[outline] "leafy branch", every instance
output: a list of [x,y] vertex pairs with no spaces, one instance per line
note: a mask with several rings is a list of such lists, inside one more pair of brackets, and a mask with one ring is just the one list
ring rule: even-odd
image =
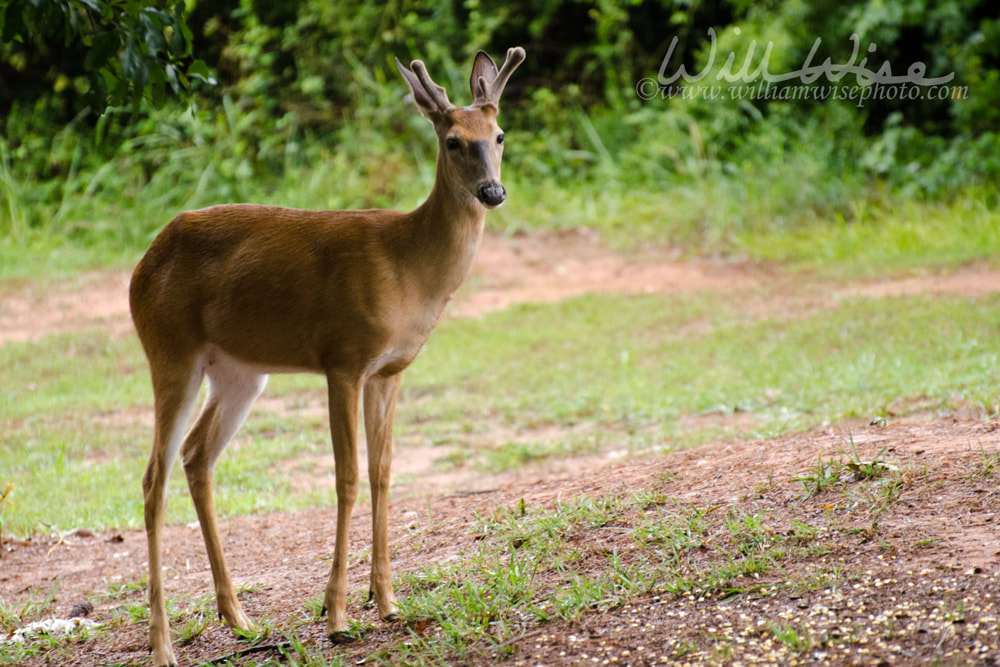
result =
[[19,44],[29,50],[59,45],[83,44],[85,53],[82,65],[90,86],[83,99],[93,112],[102,113],[110,106],[131,105],[135,111],[144,100],[159,108],[164,105],[170,92],[182,101],[189,100],[194,79],[213,86],[217,81],[204,61],[192,58],[192,32],[185,22],[183,1],[165,9],[138,0],[10,0],[0,14],[0,41],[5,44]]

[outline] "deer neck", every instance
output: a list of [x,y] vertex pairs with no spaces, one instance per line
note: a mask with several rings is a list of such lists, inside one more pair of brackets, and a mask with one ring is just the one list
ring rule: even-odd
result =
[[435,184],[426,201],[410,214],[410,233],[405,241],[414,260],[411,266],[419,267],[418,276],[425,298],[429,300],[441,300],[442,307],[466,278],[477,256],[484,230],[486,208],[466,191],[450,183],[444,174],[439,158]]

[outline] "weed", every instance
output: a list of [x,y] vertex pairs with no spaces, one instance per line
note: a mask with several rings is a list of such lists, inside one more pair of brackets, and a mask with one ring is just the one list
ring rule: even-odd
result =
[[775,472],[774,468],[770,468],[767,473],[766,477],[755,485],[753,491],[748,494],[748,498],[758,499],[762,498],[776,487],[777,482],[775,478]]
[[743,510],[734,506],[729,509],[725,523],[725,527],[731,532],[731,538],[736,546],[738,552],[744,556],[749,556],[761,552],[770,540],[771,530],[765,525],[763,515],[759,513],[749,515]]
[[138,593],[142,593],[146,591],[148,584],[145,574],[133,581],[113,582],[108,583],[105,591],[96,595],[100,600],[116,600],[128,597]]
[[867,507],[866,513],[873,518],[873,522],[877,522],[880,515],[894,503],[898,501],[906,485],[906,481],[904,477],[894,474],[893,476],[868,483],[858,487],[844,490],[844,494],[848,499],[850,507],[863,506]]
[[233,627],[232,631],[238,637],[240,641],[251,644],[261,642],[277,632],[277,627],[273,619],[269,617],[264,617],[259,619],[255,619],[252,627],[248,629]]
[[804,493],[803,499],[808,499],[823,492],[840,481],[844,473],[844,466],[841,461],[832,459],[824,460],[821,453],[817,458],[817,464],[802,474],[793,478],[793,480],[799,482]]
[[685,640],[678,643],[670,657],[672,659],[677,660],[681,660],[692,654],[698,650],[698,645],[696,642],[689,640]]
[[556,456],[561,448],[561,443],[550,441],[546,442],[510,442],[501,444],[497,448],[488,450],[482,467],[488,472],[495,473],[522,468],[528,465],[538,463],[552,457]]
[[720,664],[727,664],[733,661],[733,649],[731,643],[727,641],[717,642],[713,645],[712,652],[712,656],[713,662]]
[[854,474],[854,481],[866,480],[875,478],[883,475],[888,472],[892,472],[898,469],[897,467],[885,462],[880,458],[887,452],[884,446],[871,460],[862,460],[858,454],[853,437],[853,434],[849,434],[849,442],[851,449],[851,458],[844,466]]
[[184,615],[184,619],[179,628],[173,629],[172,634],[174,643],[182,646],[190,643],[199,637],[210,625],[209,616],[203,612]]
[[197,615],[210,616],[215,608],[215,595],[212,593],[207,593],[197,597],[185,595],[179,595],[175,597],[168,597],[166,601],[166,605],[168,616],[171,621],[179,621],[184,619],[190,615]]
[[947,602],[949,601],[942,602],[939,608],[941,611],[941,617],[945,620],[955,624],[965,623],[965,599],[959,599],[952,603]]
[[787,586],[793,590],[805,591],[814,590],[819,590],[831,588],[841,583],[845,580],[843,565],[839,564],[825,565],[816,572],[800,576],[788,582]]
[[278,648],[284,660],[277,664],[287,664],[299,667],[343,667],[347,663],[335,657],[332,662],[326,659],[322,650],[318,650],[307,644],[296,632],[284,632],[284,642],[279,643]]
[[989,452],[980,444],[980,448],[978,454],[978,464],[962,479],[977,480],[981,480],[992,479],[994,475],[1000,467],[1000,449]]
[[798,519],[791,519],[792,529],[788,537],[790,541],[803,544],[808,544],[814,542],[820,531],[818,528],[811,526]]
[[39,616],[51,607],[56,600],[59,590],[59,584],[55,583],[46,592],[36,591],[25,601],[16,605],[8,603],[0,596],[0,627],[10,629],[22,624],[28,619]]
[[303,622],[319,622],[322,618],[326,611],[324,603],[324,595],[320,594],[307,599],[305,603],[305,613],[303,617]]
[[685,505],[672,498],[673,508],[660,507],[656,512],[645,511],[639,516],[638,523],[632,530],[633,539],[642,547],[655,547],[661,552],[669,555],[669,559],[675,562],[680,562],[690,550],[703,548],[707,539],[709,527],[706,516],[716,508],[698,508],[693,505]]
[[813,642],[810,632],[804,623],[797,627],[790,624],[784,624],[771,622],[770,628],[776,639],[786,646],[789,650],[795,653],[803,653],[813,646]]
[[142,623],[148,622],[149,618],[149,607],[147,601],[143,600],[116,607],[111,610],[112,616],[115,622]]
[[651,509],[662,506],[672,499],[661,490],[650,488],[652,489],[645,489],[637,493],[633,497],[633,503],[641,510]]
[[915,550],[927,548],[932,548],[940,545],[942,540],[939,538],[930,538],[930,539],[918,541],[910,549]]

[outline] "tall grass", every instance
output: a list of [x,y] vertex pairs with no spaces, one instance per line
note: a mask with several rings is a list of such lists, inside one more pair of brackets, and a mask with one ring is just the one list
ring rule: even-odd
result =
[[[760,118],[741,146],[714,145],[712,120],[682,110],[645,107],[585,110],[539,91],[532,103],[500,115],[508,136],[504,174],[511,196],[505,208],[490,217],[490,226],[505,233],[586,226],[599,230],[616,245],[673,244],[698,252],[722,253],[789,262],[855,262],[861,272],[932,262],[951,264],[998,255],[997,191],[986,186],[954,193],[941,201],[922,201],[890,192],[869,180],[850,159],[860,151],[858,119],[831,113],[827,119]],[[294,113],[278,119],[224,97],[219,105],[152,112],[137,122],[112,109],[90,133],[79,118],[46,143],[12,118],[7,126],[35,139],[0,143],[0,277],[51,274],[83,267],[130,264],[177,211],[221,203],[250,202],[322,209],[381,207],[408,209],[416,206],[432,187],[436,149],[432,128],[399,93],[399,86],[371,79],[361,83],[371,98],[348,114],[331,134],[319,137],[300,128]],[[116,145],[106,134],[123,137]]]

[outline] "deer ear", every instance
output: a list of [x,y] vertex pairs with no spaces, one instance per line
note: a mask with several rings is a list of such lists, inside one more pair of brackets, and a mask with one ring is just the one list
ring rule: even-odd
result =
[[474,61],[470,81],[470,87],[474,99],[479,99],[486,91],[481,91],[479,81],[481,78],[488,84],[492,83],[496,78],[498,74],[498,69],[492,58],[485,52],[481,50],[477,52]]
[[433,99],[427,91],[415,73],[405,66],[396,57],[396,66],[411,90],[414,101],[422,114],[433,121],[437,119],[440,115],[437,103]]

